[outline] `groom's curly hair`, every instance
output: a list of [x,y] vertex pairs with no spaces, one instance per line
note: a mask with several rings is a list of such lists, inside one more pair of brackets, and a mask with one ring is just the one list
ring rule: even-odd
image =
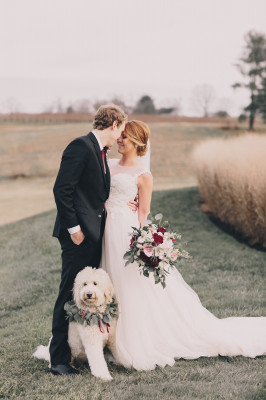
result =
[[114,104],[106,104],[108,105],[104,105],[100,106],[96,113],[94,117],[93,126],[94,130],[95,129],[103,130],[112,126],[113,122],[116,121],[118,122],[117,126],[119,127],[123,122],[127,120],[127,114],[118,106]]

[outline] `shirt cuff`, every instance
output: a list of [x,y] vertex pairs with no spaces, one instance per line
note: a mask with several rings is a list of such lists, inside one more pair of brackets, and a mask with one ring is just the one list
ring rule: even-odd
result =
[[68,228],[68,231],[70,235],[71,235],[79,231],[80,229],[81,231],[81,229],[80,225],[77,225],[77,226],[70,228]]

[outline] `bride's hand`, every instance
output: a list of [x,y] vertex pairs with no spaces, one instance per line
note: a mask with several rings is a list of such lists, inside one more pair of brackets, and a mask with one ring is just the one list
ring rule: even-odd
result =
[[131,210],[135,213],[137,211],[138,207],[138,195],[137,195],[134,200],[130,200],[127,204]]

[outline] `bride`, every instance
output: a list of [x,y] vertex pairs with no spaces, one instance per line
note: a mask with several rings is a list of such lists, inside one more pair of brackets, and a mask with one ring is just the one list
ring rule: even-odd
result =
[[[131,226],[143,225],[150,211],[150,205],[152,193],[152,176],[148,166],[142,162],[143,157],[147,151],[149,140],[149,127],[141,121],[131,121],[126,124],[125,129],[118,140],[118,150],[122,157],[118,159],[110,159],[109,164],[111,175],[111,190],[106,206],[108,216],[105,228],[101,266],[109,275],[113,283],[120,310],[116,335],[116,344],[117,348],[116,361],[126,367],[133,367],[138,370],[150,370],[158,366],[173,365],[176,358],[195,359],[202,356],[208,357],[221,355],[226,356],[242,355],[248,357],[253,357],[266,354],[266,317],[234,317],[219,319],[203,307],[196,293],[186,283],[178,271],[173,269],[167,277],[165,290],[161,285],[155,285],[153,275],[147,278],[140,275],[137,265],[131,264],[125,267],[124,253],[129,249],[129,234],[132,230]],[[127,206],[127,202],[138,194],[139,198],[139,204],[138,213],[133,213]]]

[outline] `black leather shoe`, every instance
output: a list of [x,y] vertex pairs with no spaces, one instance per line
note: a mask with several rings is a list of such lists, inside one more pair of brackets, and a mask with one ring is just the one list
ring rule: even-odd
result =
[[73,368],[68,364],[59,364],[55,365],[51,365],[51,372],[55,375],[62,375],[62,376],[66,375],[71,376],[79,374],[79,371]]

